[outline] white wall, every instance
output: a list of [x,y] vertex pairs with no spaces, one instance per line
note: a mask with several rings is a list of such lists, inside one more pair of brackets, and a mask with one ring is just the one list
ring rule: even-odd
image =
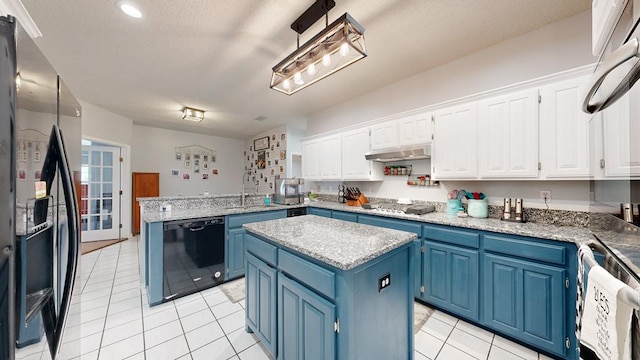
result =
[[[243,163],[242,158],[244,141],[207,135],[191,133],[133,125],[132,142],[132,172],[160,172],[160,196],[203,194],[206,190],[210,194],[236,194],[241,192],[241,178],[243,170]],[[209,179],[204,181],[200,175],[206,170],[202,169],[200,173],[195,173],[193,167],[185,170],[183,162],[175,159],[176,147],[190,146],[199,145],[217,152],[216,161],[210,163],[208,171]],[[178,177],[171,177],[171,169],[178,169],[181,175],[184,171],[189,171],[191,175],[191,180],[182,180],[182,176]],[[214,169],[218,169],[218,175],[211,174]]]
[[130,157],[131,149],[133,123],[131,119],[118,115],[98,106],[85,101],[79,100],[82,107],[82,138],[121,147],[124,161],[123,162],[121,174],[123,194],[121,198],[122,236],[130,236],[131,232],[132,204],[131,183],[131,161]]
[[[501,43],[439,67],[413,76],[347,102],[309,116],[307,123],[307,136],[314,135],[405,111],[438,103],[585,65],[594,63],[596,59],[591,54],[591,12],[587,11]],[[366,195],[392,198],[409,197],[418,200],[445,201],[447,192],[455,188],[487,193],[492,204],[501,205],[503,197],[522,197],[527,207],[546,208],[539,200],[539,190],[552,190],[552,201],[549,208],[588,211],[589,199],[588,181],[508,181],[446,182],[437,188],[406,187],[406,177],[386,177],[382,183],[356,183]],[[307,190],[336,195],[338,182],[307,183]],[[424,167],[423,173],[428,173],[429,161],[414,163]]]

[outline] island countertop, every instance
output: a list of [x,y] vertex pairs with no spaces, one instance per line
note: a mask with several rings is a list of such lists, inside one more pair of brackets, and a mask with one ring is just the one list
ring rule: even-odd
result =
[[308,215],[242,225],[247,231],[263,237],[273,242],[308,256],[324,263],[342,270],[349,270],[401,246],[411,242],[417,238],[416,234],[408,232],[355,223],[312,215]]

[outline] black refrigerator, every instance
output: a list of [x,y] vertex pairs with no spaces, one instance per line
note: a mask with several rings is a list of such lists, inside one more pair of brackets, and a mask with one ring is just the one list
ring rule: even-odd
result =
[[[40,346],[41,351],[49,351],[54,360],[60,348],[72,298],[79,257],[78,205],[76,192],[81,176],[81,118],[80,105],[34,42],[11,15],[0,19],[0,360],[13,359],[22,348]],[[47,191],[36,197],[37,185]]]

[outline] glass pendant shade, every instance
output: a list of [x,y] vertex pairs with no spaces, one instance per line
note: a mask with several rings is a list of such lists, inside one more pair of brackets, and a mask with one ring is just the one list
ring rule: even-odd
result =
[[285,94],[290,95],[362,59],[367,56],[364,35],[364,28],[353,19],[349,14],[345,13],[315,36],[297,49],[272,69],[273,71],[270,87]]

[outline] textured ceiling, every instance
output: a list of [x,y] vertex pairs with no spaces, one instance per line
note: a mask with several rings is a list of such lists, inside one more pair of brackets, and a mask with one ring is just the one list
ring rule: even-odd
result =
[[[128,17],[110,0],[22,0],[25,6],[43,34],[36,42],[77,97],[131,119],[137,124],[243,139],[285,123],[304,125],[305,115],[319,111],[391,83],[588,9],[592,3],[587,0],[336,0],[336,6],[329,14],[329,22],[347,12],[363,25],[369,57],[291,96],[285,95],[269,89],[271,68],[295,49],[296,33],[288,27],[314,1],[306,0],[131,0],[144,12],[141,20]],[[186,123],[180,118],[183,105],[206,110],[206,119],[200,124]],[[313,36],[325,25],[323,20],[301,35],[301,43]],[[260,115],[267,118],[262,121],[253,120]]]

